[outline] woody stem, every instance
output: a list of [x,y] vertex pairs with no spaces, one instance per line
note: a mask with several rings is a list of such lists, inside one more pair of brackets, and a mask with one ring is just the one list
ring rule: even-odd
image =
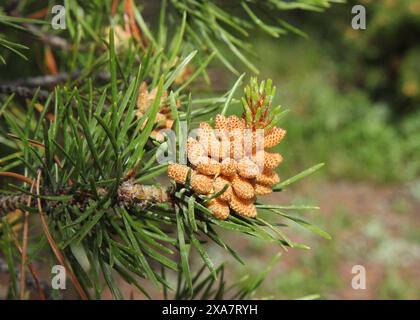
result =
[[[128,206],[141,206],[150,204],[167,203],[171,203],[169,190],[165,187],[150,185],[144,185],[136,183],[132,180],[123,182],[119,187],[117,194],[117,201]],[[14,195],[0,195],[0,218],[6,215],[11,211],[18,209],[23,205],[27,205],[30,195],[26,194],[18,194]],[[76,192],[71,204],[78,204],[82,206],[87,201],[90,196],[90,194],[86,192]],[[105,196],[108,191],[106,188],[99,188],[96,193],[100,196]],[[35,205],[36,201],[34,196],[31,202],[31,206]]]

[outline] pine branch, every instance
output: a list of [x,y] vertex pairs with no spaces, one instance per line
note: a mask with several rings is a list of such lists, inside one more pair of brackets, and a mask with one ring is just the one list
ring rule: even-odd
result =
[[[42,87],[46,87],[48,88],[70,81],[76,80],[85,73],[81,70],[77,70],[68,74],[64,72],[53,75],[44,75],[32,77],[27,77],[10,81],[0,81],[0,86],[4,86],[19,87],[19,86],[33,88]],[[110,74],[104,71],[102,72],[97,72],[93,74],[94,79],[105,82],[110,80]]]
[[[143,185],[130,180],[122,183],[118,189],[117,194],[117,202],[129,207],[136,207],[145,208],[151,205],[165,203],[172,204],[171,198],[171,194],[168,188],[152,185]],[[10,212],[20,208],[26,205],[30,197],[34,197],[31,201],[31,207],[35,207],[37,202],[36,195],[32,194],[15,194],[13,195],[0,195],[0,218],[6,215]],[[71,195],[74,197],[67,203],[70,205],[76,205],[81,208],[86,207],[87,202],[93,198],[93,194],[86,191],[78,191],[75,195],[73,190],[69,188],[69,189],[63,191],[59,194],[46,193],[41,196],[47,198],[57,196],[62,196]],[[108,194],[109,190],[105,188],[98,188],[97,193],[101,198]],[[53,207],[59,203],[50,200],[49,205]]]
[[[81,71],[76,71],[70,74],[62,73],[54,75],[46,75],[19,79],[7,82],[8,81],[0,81],[0,94],[14,94],[19,97],[31,99],[37,94],[37,99],[43,102],[47,101],[51,94],[50,88],[52,88],[60,84],[73,80],[75,85],[81,81],[80,76],[87,76]],[[109,81],[110,77],[109,73],[105,72],[98,72],[93,75],[95,80],[103,82]],[[41,88],[47,88],[45,89],[39,89]]]
[[24,25],[29,32],[38,37],[44,43],[49,46],[63,50],[69,51],[72,49],[72,45],[64,38],[44,32],[38,27],[32,24],[24,24]]
[[41,89],[37,89],[24,86],[16,85],[12,85],[0,84],[0,94],[14,94],[19,97],[31,99],[37,94],[38,99],[41,101],[46,101],[50,95],[50,92],[46,90]]
[[66,81],[76,79],[81,73],[79,70],[70,74],[65,73],[61,73],[54,75],[45,75],[32,77],[28,77],[6,82],[7,81],[1,81],[0,84],[2,86],[14,86],[18,87],[20,86],[33,88],[42,87],[50,87],[55,86]]

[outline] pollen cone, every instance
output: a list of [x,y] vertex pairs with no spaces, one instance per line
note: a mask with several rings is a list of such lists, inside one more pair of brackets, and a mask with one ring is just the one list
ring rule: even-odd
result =
[[257,211],[252,199],[242,199],[233,194],[231,201],[229,203],[230,208],[240,215],[247,217],[253,218],[257,216]]
[[[188,165],[172,164],[168,166],[168,176],[180,184],[185,185],[187,179],[188,171],[191,170],[190,187],[196,194],[210,196],[220,192],[227,185],[226,190],[215,198],[206,203],[206,207],[219,219],[227,219],[230,211],[246,217],[256,217],[257,211],[254,204],[256,196],[265,195],[272,193],[272,186],[278,183],[280,179],[274,169],[281,163],[283,158],[279,153],[269,152],[266,149],[276,146],[282,140],[286,133],[284,129],[273,127],[269,129],[260,126],[255,128],[243,119],[233,116],[226,117],[220,114],[215,117],[215,128],[205,122],[200,123],[197,139],[189,138],[187,144]],[[262,143],[255,141],[261,138]],[[256,149],[261,146],[261,150]]]
[[[159,141],[163,141],[165,136],[159,132],[164,129],[169,129],[172,127],[173,123],[172,113],[170,111],[170,107],[168,103],[168,94],[165,90],[162,95],[160,99],[160,105],[159,110],[154,121],[155,125],[155,129],[151,132],[151,136],[155,138]],[[150,91],[148,89],[147,82],[142,82],[139,88],[139,92],[137,100],[137,110],[136,114],[138,119],[140,119],[146,114],[156,98],[157,92],[157,88],[155,88]],[[148,121],[144,121],[143,129],[147,122]],[[177,108],[179,104],[177,100]]]
[[206,205],[206,206],[213,214],[216,218],[223,220],[227,219],[229,215],[230,210],[228,204],[220,199],[220,196],[219,198],[211,199]]

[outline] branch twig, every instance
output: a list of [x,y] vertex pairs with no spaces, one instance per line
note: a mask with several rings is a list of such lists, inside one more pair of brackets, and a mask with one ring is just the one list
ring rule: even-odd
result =
[[[122,183],[118,189],[118,202],[119,202],[127,206],[138,206],[143,207],[151,204],[166,203],[171,204],[171,200],[170,191],[165,187],[149,185],[144,185],[136,183],[133,180],[129,180]],[[27,203],[29,195],[25,194],[17,194],[15,195],[0,195],[0,218],[4,215],[11,211],[18,209]],[[75,194],[74,201],[71,203],[80,205],[80,207],[84,207],[89,197],[87,192],[80,191]],[[100,196],[107,194],[108,190],[104,188],[100,188],[97,192]],[[30,206],[34,207],[37,205],[35,199],[32,199]],[[67,194],[66,189],[59,195]]]
[[[24,98],[32,98],[35,94],[38,89],[38,99],[42,101],[46,101],[50,94],[50,90],[57,85],[64,83],[70,80],[76,80],[82,75],[82,71],[76,71],[70,74],[66,73],[59,73],[55,75],[47,75],[31,77],[28,77],[11,81],[0,81],[0,93],[9,94],[15,93],[17,95]],[[108,81],[110,77],[109,73],[105,72],[99,72],[94,75],[95,79],[102,81]]]

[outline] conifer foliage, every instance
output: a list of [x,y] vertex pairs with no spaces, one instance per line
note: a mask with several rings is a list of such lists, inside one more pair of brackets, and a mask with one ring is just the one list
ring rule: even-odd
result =
[[[253,74],[259,71],[252,61],[252,46],[247,40],[258,29],[275,38],[288,32],[302,33],[280,17],[283,10],[301,9],[318,11],[330,6],[328,0],[281,1],[206,1],[196,0],[144,1],[123,0],[103,1],[64,1],[66,29],[53,31],[51,24],[53,1],[3,1],[0,7],[0,60],[2,64],[0,91],[0,255],[9,276],[8,298],[59,298],[59,293],[49,288],[49,278],[41,279],[37,270],[40,261],[45,265],[62,265],[72,286],[81,299],[100,299],[105,286],[116,299],[129,298],[120,287],[125,281],[147,297],[154,298],[153,292],[161,292],[165,298],[250,298],[264,278],[268,269],[255,279],[246,278],[232,285],[224,278],[225,266],[215,266],[208,246],[216,246],[242,264],[246,263],[223,238],[222,232],[234,232],[239,240],[244,237],[259,238],[283,248],[309,248],[292,240],[284,233],[282,225],[289,221],[329,238],[326,232],[288,211],[317,207],[265,204],[262,195],[278,192],[320,168],[320,164],[284,180],[280,180],[282,156],[273,149],[287,133],[280,125],[284,110],[273,106],[275,88],[270,80],[259,82],[254,77],[239,95],[244,77],[237,71],[246,66]],[[211,97],[202,94],[203,84],[210,89],[213,81],[207,71],[216,58],[222,62],[223,68],[238,75],[238,80],[224,95]],[[160,163],[159,154],[171,147],[162,129],[174,131],[176,159],[182,158],[182,147],[186,145],[187,163]],[[243,136],[247,130],[251,132],[250,150],[244,150]],[[200,133],[197,139],[186,136],[198,125]],[[262,131],[262,149],[257,150],[258,131]],[[201,263],[193,263],[191,256],[195,250]],[[240,105],[243,111],[239,117],[233,114]],[[262,165],[254,161],[261,155]]]

